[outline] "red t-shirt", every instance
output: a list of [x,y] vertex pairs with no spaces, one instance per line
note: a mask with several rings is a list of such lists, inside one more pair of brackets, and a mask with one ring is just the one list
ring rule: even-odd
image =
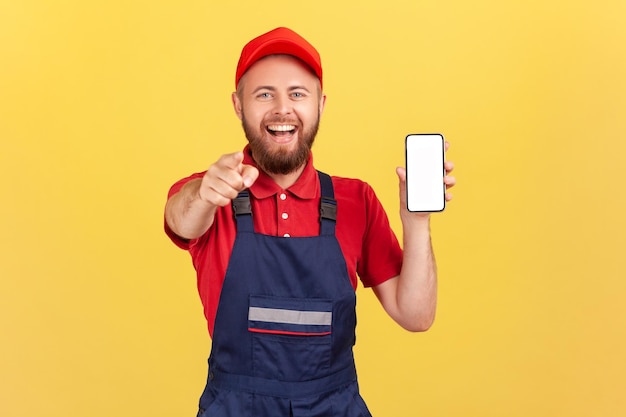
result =
[[[337,202],[336,236],[347,264],[348,274],[355,289],[358,275],[365,287],[376,286],[395,276],[399,275],[402,263],[402,251],[384,210],[371,187],[363,181],[338,177],[331,177]],[[273,236],[298,237],[319,235],[319,206],[321,194],[317,173],[313,166],[311,155],[306,167],[297,182],[286,190],[281,189],[272,179],[261,171],[260,176],[250,189],[255,232]],[[211,336],[222,285],[236,235],[236,226],[231,205],[217,210],[213,226],[202,236],[192,240],[186,240],[179,237],[165,224],[166,233],[177,246],[189,251],[197,274],[197,284]],[[175,183],[170,189],[168,197],[176,193],[189,180],[203,177],[203,172],[194,174]],[[247,147],[244,151],[244,164],[255,165]]]

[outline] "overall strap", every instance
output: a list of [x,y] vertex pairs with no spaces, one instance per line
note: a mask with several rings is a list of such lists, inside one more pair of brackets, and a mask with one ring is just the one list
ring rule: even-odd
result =
[[336,223],[337,203],[334,197],[334,191],[332,181],[330,176],[318,170],[318,176],[320,181],[321,189],[320,212],[320,220],[321,222],[320,235],[334,235]]

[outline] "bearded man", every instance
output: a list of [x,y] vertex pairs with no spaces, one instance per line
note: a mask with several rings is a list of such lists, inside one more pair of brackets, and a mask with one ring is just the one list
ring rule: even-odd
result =
[[[165,210],[165,231],[175,244],[190,252],[197,275],[198,288],[212,341],[207,383],[200,400],[198,416],[303,416],[354,417],[371,415],[359,393],[353,353],[356,326],[355,291],[358,281],[373,290],[385,310],[398,324],[410,331],[426,331],[435,317],[437,278],[429,225],[430,213],[411,213],[406,210],[404,168],[398,168],[403,234],[403,250],[389,224],[387,215],[371,187],[361,180],[328,176],[314,168],[311,150],[325,105],[321,59],[315,47],[288,28],[277,28],[250,41],[243,49],[237,66],[232,101],[235,113],[241,121],[248,143],[243,151],[224,155],[202,172],[183,179],[171,187]],[[447,187],[454,186],[455,179],[447,174],[444,179]],[[448,173],[454,168],[449,161],[445,164]]]

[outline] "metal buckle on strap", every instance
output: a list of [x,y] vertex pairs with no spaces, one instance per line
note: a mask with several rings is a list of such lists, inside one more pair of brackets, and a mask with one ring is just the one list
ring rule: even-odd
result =
[[251,205],[248,191],[243,191],[232,201],[232,205],[235,216],[247,214],[252,214]]
[[322,219],[326,219],[336,221],[337,205],[336,200],[328,197],[322,197],[320,205],[320,214]]

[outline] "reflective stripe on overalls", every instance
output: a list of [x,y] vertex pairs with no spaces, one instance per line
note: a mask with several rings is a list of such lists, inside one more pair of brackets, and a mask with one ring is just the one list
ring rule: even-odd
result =
[[207,384],[201,399],[199,416],[210,417],[283,417],[363,417],[371,415],[359,394],[352,350],[355,340],[355,292],[350,282],[345,261],[335,234],[336,205],[331,178],[327,174],[319,173],[322,195],[320,210],[320,236],[282,238],[254,233],[249,195],[244,191],[232,204],[236,214],[237,234],[223,285],[215,321]]

